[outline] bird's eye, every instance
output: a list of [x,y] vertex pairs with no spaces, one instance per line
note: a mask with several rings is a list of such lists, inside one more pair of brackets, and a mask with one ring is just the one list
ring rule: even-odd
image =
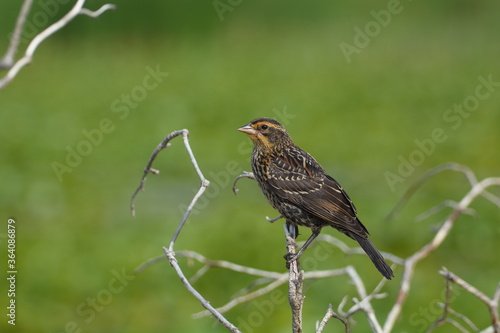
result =
[[261,126],[261,129],[264,130],[268,129],[268,125],[265,124]]

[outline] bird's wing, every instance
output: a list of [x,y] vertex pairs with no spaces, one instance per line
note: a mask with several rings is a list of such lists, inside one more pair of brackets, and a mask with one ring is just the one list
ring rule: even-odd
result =
[[271,162],[269,168],[269,177],[268,181],[274,192],[281,197],[291,202],[304,210],[317,217],[329,222],[335,227],[341,230],[352,232],[366,239],[368,232],[366,229],[356,217],[356,208],[347,194],[343,189],[332,177],[328,176],[316,160],[306,152],[297,147],[289,151],[285,154],[275,157]]

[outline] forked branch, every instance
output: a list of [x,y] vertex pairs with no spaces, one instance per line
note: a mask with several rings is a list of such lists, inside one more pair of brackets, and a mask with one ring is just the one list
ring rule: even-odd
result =
[[405,259],[403,275],[398,296],[394,305],[389,313],[383,328],[384,333],[391,332],[402,311],[403,305],[409,293],[412,280],[417,263],[435,251],[443,242],[449,234],[454,224],[460,215],[468,211],[470,205],[478,196],[482,196],[499,207],[500,207],[500,199],[486,190],[492,186],[500,186],[500,178],[486,178],[479,182],[473,172],[467,167],[454,163],[447,163],[447,164],[439,166],[428,171],[413,184],[403,197],[403,198],[390,215],[392,217],[394,213],[398,211],[400,207],[413,193],[413,192],[427,180],[436,174],[445,170],[453,170],[465,174],[472,187],[468,192],[457,204],[453,205],[453,210],[440,226],[432,240],[412,255]]
[[138,187],[132,196],[131,201],[131,210],[133,215],[135,213],[134,204],[136,196],[144,187],[148,173],[159,174],[158,170],[152,169],[152,164],[160,152],[164,149],[170,146],[170,141],[178,136],[182,136],[186,149],[190,157],[191,162],[201,182],[200,188],[193,198],[178,226],[173,236],[168,248],[163,248],[167,258],[188,291],[193,294],[208,311],[231,332],[236,333],[241,333],[236,326],[231,323],[204,298],[191,284],[184,274],[178,263],[174,249],[174,245],[192,210],[197,201],[209,185],[210,182],[204,177],[200,169],[190,146],[188,138],[189,134],[188,129],[175,131],[168,135],[155,149],[149,159]]
[[[500,323],[499,318],[498,309],[500,298],[500,283],[498,284],[496,289],[492,297],[490,298],[480,290],[473,286],[445,268],[439,273],[445,277],[447,282],[447,292],[451,287],[451,283],[458,285],[477,298],[487,306],[491,319],[492,324],[491,327],[494,333],[500,333]],[[444,305],[445,309],[443,317],[445,317],[449,306],[448,302]]]

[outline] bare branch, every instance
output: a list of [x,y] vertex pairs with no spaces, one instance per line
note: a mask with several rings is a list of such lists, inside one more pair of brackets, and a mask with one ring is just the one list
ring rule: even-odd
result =
[[190,279],[190,283],[194,284],[196,282],[209,271],[211,267],[207,265],[203,265]]
[[443,312],[442,316],[431,325],[427,331],[427,333],[433,332],[434,328],[438,327],[442,325],[446,322],[448,318],[447,317],[449,312],[450,300],[451,287],[451,283],[449,279],[447,279],[446,282],[446,287],[445,292],[446,290],[445,297],[445,302],[443,305]]
[[138,266],[134,271],[135,274],[139,274],[149,267],[159,262],[167,259],[165,255],[161,255],[149,259]]
[[[303,282],[304,278],[303,273],[299,267],[299,260],[292,260],[289,264],[289,287],[288,296],[292,314],[292,333],[302,333],[302,311],[304,299],[303,292]],[[284,226],[286,238],[286,243],[288,255],[292,256],[295,254],[297,246],[295,240],[294,234],[295,230],[293,225],[286,223]]]
[[448,313],[460,319],[466,323],[474,332],[479,332],[479,327],[478,329],[475,325],[469,318],[462,314],[457,312],[454,310],[448,305]]
[[[39,45],[49,37],[61,29],[74,19],[77,15],[84,15],[92,17],[97,17],[107,10],[115,9],[115,5],[107,4],[103,5],[101,8],[94,12],[83,8],[86,0],[77,0],[77,1],[70,11],[60,19],[35,36],[28,46],[23,57],[8,68],[10,68],[6,75],[0,80],[0,89],[4,88],[9,83],[13,80],[22,68],[31,63],[34,54]],[[17,37],[13,36],[13,38],[19,38],[20,34],[17,29],[19,24],[21,30],[28,11],[32,4],[27,4],[25,2],[17,23],[15,33]],[[19,42],[13,41],[11,44],[11,48],[14,42],[16,50]],[[16,51],[9,51],[14,54]]]
[[346,301],[341,302],[342,307],[339,306],[339,311],[344,317],[348,318],[354,314],[359,311],[363,311],[367,315],[368,321],[371,327],[373,332],[382,332],[382,328],[380,324],[375,315],[375,312],[371,304],[371,300],[377,298],[381,298],[386,296],[386,294],[378,294],[378,291],[384,286],[387,281],[386,279],[382,279],[381,281],[373,291],[372,293],[368,295],[364,284],[354,267],[350,266],[346,268],[349,276],[352,282],[355,286],[361,300],[360,302],[357,298],[353,298],[355,305],[350,308],[345,314],[342,309],[342,308]]
[[492,324],[493,329],[495,333],[500,333],[500,325],[498,311],[499,296],[500,284],[498,285],[493,297],[491,299],[478,289],[451,272],[450,272],[445,268],[439,273],[442,275],[448,280],[460,286],[483,302],[487,306],[490,313]]
[[[471,186],[475,186],[478,182],[476,177],[470,168],[456,163],[451,162],[440,165],[427,171],[414,182],[403,195],[400,200],[389,214],[388,213],[387,219],[389,220],[394,218],[395,216],[408,201],[413,195],[427,180],[436,175],[444,171],[450,170],[463,173],[467,179]],[[500,199],[487,191],[483,191],[481,195],[496,205],[496,206],[500,207]]]
[[138,192],[144,188],[144,184],[148,173],[157,173],[157,171],[152,171],[151,166],[159,152],[168,146],[170,141],[177,136],[182,135],[185,147],[190,157],[191,162],[201,182],[200,188],[193,198],[178,226],[173,236],[168,248],[164,247],[164,250],[169,262],[174,269],[188,291],[192,293],[209,312],[222,324],[230,331],[234,333],[240,333],[236,326],[231,323],[206,300],[191,284],[185,276],[177,261],[174,249],[175,242],[179,235],[194,206],[205,190],[209,186],[209,182],[203,175],[200,169],[189,144],[188,138],[189,134],[188,130],[184,129],[185,130],[175,131],[170,134],[156,147],[151,156],[144,171],[140,184],[134,193],[131,200],[131,208],[133,213],[134,205],[134,199]]
[[333,310],[331,304],[329,304],[327,311],[321,322],[317,323],[316,332],[317,333],[322,333],[328,322],[331,318],[335,318],[339,320],[344,326],[345,328],[345,332],[348,333],[350,332],[350,328],[348,323],[346,319],[340,315],[336,314]]
[[83,15],[93,18],[96,18],[106,11],[110,10],[114,10],[116,7],[115,5],[111,4],[104,4],[102,7],[95,11],[92,11],[88,9],[84,8],[83,7],[80,11],[80,14]]
[[[180,251],[175,254],[179,258],[193,259],[203,264],[202,268],[190,279],[190,283],[194,283],[197,279],[209,269],[213,267],[222,268],[241,273],[261,277],[267,279],[266,283],[270,282],[267,286],[251,293],[246,293],[238,297],[226,304],[216,309],[219,313],[224,313],[238,305],[249,301],[255,298],[263,295],[277,288],[286,282],[289,276],[288,272],[282,273],[262,270],[245,266],[222,260],[211,260],[196,252],[192,251]],[[343,275],[347,274],[347,268],[339,269],[321,271],[311,271],[303,274],[303,279],[317,279]],[[159,256],[151,259],[140,265],[134,272],[140,273],[150,266],[160,261],[165,259],[165,256]],[[203,311],[193,315],[193,317],[198,318],[210,315],[210,311]]]
[[451,318],[446,318],[446,322],[448,322],[454,326],[463,333],[469,333],[469,331],[459,323],[455,320]]
[[[415,219],[416,222],[419,222],[439,212],[445,208],[451,208],[456,209],[458,204],[458,203],[452,200],[445,200],[445,201],[438,205],[433,207],[427,211],[418,215]],[[476,213],[474,209],[469,208],[465,208],[461,213],[475,217],[476,217]]]
[[[440,246],[451,230],[456,220],[461,214],[471,203],[475,198],[485,192],[488,187],[493,186],[500,186],[500,178],[487,178],[478,183],[475,179],[475,177],[469,169],[461,166],[457,167],[453,163],[454,167],[465,173],[470,181],[475,183],[470,190],[462,199],[444,222],[432,240],[418,251],[405,260],[403,275],[397,300],[390,312],[384,325],[384,332],[390,332],[401,312],[404,303],[409,293],[411,281],[415,267],[418,262],[426,257]],[[433,170],[441,171],[445,168],[434,168]],[[448,166],[448,169],[452,167]]]
[[255,180],[254,174],[252,172],[248,172],[244,171],[242,172],[244,173],[238,176],[234,179],[232,189],[234,194],[236,195],[239,190],[236,187],[237,182],[242,178],[247,178]]
[[211,260],[196,252],[192,251],[179,251],[178,254],[179,257],[191,258],[196,260],[210,267],[214,267],[223,268],[237,272],[255,276],[273,279],[282,279],[287,273],[282,273],[262,270],[245,266],[222,260]]
[[[224,313],[228,311],[238,305],[252,300],[269,292],[275,289],[287,282],[287,276],[283,276],[283,277],[272,282],[266,286],[248,294],[240,296],[232,300],[223,306],[216,309],[219,313]],[[197,313],[193,315],[193,318],[199,318],[210,315],[210,311],[202,311],[204,312]]]
[[237,333],[241,333],[240,331],[214,308],[211,305],[196,289],[192,287],[192,286],[184,275],[175,257],[175,252],[168,248],[164,247],[164,250],[170,263],[180,278],[182,283],[185,285],[186,289],[194,295],[208,311],[213,314],[215,318],[225,326],[230,332]]
[[[439,306],[443,308],[443,315],[431,325],[427,331],[427,333],[431,332],[436,328],[445,324],[446,323],[450,323],[456,327],[463,332],[467,332],[469,331],[458,322],[448,316],[449,314],[463,320],[473,331],[478,332],[479,330],[470,319],[466,317],[466,316],[455,311],[451,308],[450,301],[451,290],[452,288],[451,280],[447,278],[446,281],[446,286],[445,303],[438,303]],[[448,272],[446,268],[443,268],[443,271],[439,272],[442,274],[447,274]]]
[[11,37],[9,46],[4,56],[0,62],[0,69],[10,68],[13,66],[15,57],[19,46],[20,41],[20,37],[22,33],[24,24],[33,4],[33,0],[25,0],[22,6],[19,14],[17,18],[14,30]]
[[201,194],[197,193],[193,199],[198,199],[203,192],[202,188],[206,188],[209,184],[208,180],[206,180],[201,171],[197,163],[189,143],[188,136],[189,138],[189,131],[186,129],[182,129],[184,130],[175,131],[169,134],[160,144],[156,147],[151,155],[145,168],[139,185],[132,195],[130,203],[131,212],[134,217],[135,215],[135,199],[140,190],[144,190],[145,183],[148,173],[156,174],[160,174],[158,170],[152,168],[153,163],[160,151],[170,146],[170,141],[177,136],[182,135],[184,143],[196,172],[201,180],[202,184],[200,188]]
[[[224,313],[238,305],[249,301],[273,290],[285,283],[288,279],[289,274],[262,270],[241,265],[222,260],[210,260],[198,253],[191,251],[179,251],[177,254],[178,257],[182,257],[194,259],[206,265],[201,269],[214,267],[223,268],[237,272],[269,279],[269,285],[256,291],[240,296],[217,309],[220,313]],[[335,269],[337,270],[319,271],[313,271],[303,274],[304,279],[315,279],[324,278],[346,274],[346,269]],[[204,311],[193,315],[196,318],[210,315],[209,311]]]

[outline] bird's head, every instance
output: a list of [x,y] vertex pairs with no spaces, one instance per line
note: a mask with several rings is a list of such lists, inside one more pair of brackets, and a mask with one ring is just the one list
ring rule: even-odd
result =
[[293,144],[293,142],[286,130],[279,122],[271,118],[258,118],[253,120],[244,126],[237,129],[240,131],[247,134],[254,143],[254,144],[257,149],[276,152]]

